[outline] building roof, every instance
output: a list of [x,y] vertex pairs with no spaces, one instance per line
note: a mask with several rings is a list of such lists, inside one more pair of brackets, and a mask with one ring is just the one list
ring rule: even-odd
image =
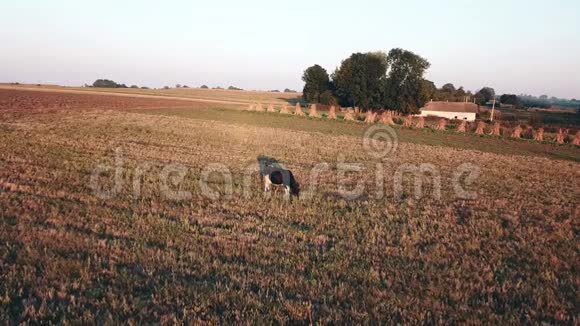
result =
[[467,102],[451,102],[433,101],[426,104],[421,110],[429,111],[448,112],[459,112],[478,113],[478,107],[476,104]]

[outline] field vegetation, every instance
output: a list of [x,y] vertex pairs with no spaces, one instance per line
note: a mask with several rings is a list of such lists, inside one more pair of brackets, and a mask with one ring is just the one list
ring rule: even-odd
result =
[[[573,146],[504,140],[488,137],[397,128],[398,149],[382,160],[368,154],[361,137],[367,127],[358,123],[233,110],[211,104],[157,108],[126,104],[111,110],[96,104],[78,109],[55,104],[49,109],[25,109],[14,101],[0,109],[0,319],[4,323],[135,323],[154,322],[353,323],[578,323],[578,257],[579,148]],[[285,201],[279,191],[264,197],[258,175],[252,174],[249,194],[244,194],[244,174],[260,153],[277,158],[293,171],[305,193],[299,200]],[[415,197],[412,174],[403,178],[403,193],[394,193],[395,173],[402,165],[431,164],[441,175],[441,197],[436,198],[434,179],[427,175],[418,177],[424,182],[423,197]],[[477,195],[469,199],[458,197],[452,178],[459,165],[469,163],[480,176],[461,185]],[[216,172],[204,180],[220,198],[209,196],[201,189],[202,171],[217,163],[231,172],[232,194],[227,190],[227,178]],[[91,182],[98,166],[111,167],[95,179],[105,188],[117,190],[108,200],[97,195]],[[161,176],[168,165],[186,169],[182,181],[172,177],[167,185]],[[338,176],[336,166],[342,162],[360,163],[361,171]],[[363,193],[354,199],[344,199],[337,184],[352,189],[364,184]],[[314,166],[325,161],[330,167],[319,172],[314,192],[311,171]],[[190,193],[184,199],[168,198],[163,188]],[[121,167],[119,188],[115,187],[115,166]]]
[[48,89],[63,90],[70,90],[113,93],[141,95],[148,95],[189,98],[201,100],[210,100],[229,101],[241,104],[247,104],[255,102],[271,103],[275,103],[279,104],[284,103],[295,103],[301,101],[301,93],[273,92],[259,91],[218,89],[200,88],[176,88],[160,89],[122,88],[68,87],[44,85],[39,86],[25,85],[18,85],[20,86],[11,85],[11,87]]

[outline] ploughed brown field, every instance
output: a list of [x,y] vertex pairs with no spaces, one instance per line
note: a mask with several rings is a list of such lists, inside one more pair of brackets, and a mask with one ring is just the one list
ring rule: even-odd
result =
[[126,96],[114,94],[96,93],[92,94],[61,91],[37,90],[0,88],[0,110],[10,110],[14,111],[58,109],[107,109],[111,110],[130,109],[140,108],[144,109],[151,108],[204,108],[215,107],[215,104],[199,101],[194,102],[187,100],[167,99],[155,97]]
[[[377,156],[361,139],[368,126],[358,123],[235,110],[225,104],[152,98],[0,89],[0,322],[5,323],[209,323],[492,323],[578,323],[578,306],[580,163],[579,147],[394,127],[399,145],[385,156]],[[259,154],[271,156],[286,164],[302,185],[301,199],[285,202],[279,189],[264,197],[260,177],[251,172]],[[359,167],[341,174],[344,165]]]

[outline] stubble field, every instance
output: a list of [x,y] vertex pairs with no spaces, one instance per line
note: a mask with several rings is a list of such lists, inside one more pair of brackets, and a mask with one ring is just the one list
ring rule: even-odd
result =
[[[56,106],[49,110],[25,110],[21,107],[0,109],[0,319],[4,322],[79,322],[90,323],[203,321],[208,322],[352,323],[373,322],[519,322],[577,323],[578,253],[579,148],[399,129],[397,149],[380,159],[363,147],[364,126],[354,123],[336,122],[216,108],[214,104],[182,106],[165,103],[163,110],[133,105],[76,109]],[[248,173],[260,153],[283,161],[303,185],[302,199],[286,202],[279,191],[265,198],[257,175]],[[403,174],[402,188],[397,191],[397,170],[423,164],[440,176],[441,197],[437,198],[437,183],[428,173],[418,178],[423,181],[423,196],[415,196],[413,174]],[[453,179],[460,165],[480,173],[471,180]],[[357,164],[359,171],[339,174],[344,163]],[[364,189],[352,199],[344,198],[344,191],[358,187]],[[470,200],[458,194],[457,184],[473,195]]]

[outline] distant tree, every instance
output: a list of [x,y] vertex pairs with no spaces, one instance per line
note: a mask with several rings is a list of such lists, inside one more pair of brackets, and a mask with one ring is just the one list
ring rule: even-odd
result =
[[341,65],[333,74],[333,86],[335,90],[335,94],[338,98],[341,105],[352,106],[358,106],[365,109],[376,109],[382,107],[384,94],[383,94],[386,78],[386,74],[388,66],[387,55],[382,52],[373,52],[371,53],[354,53],[348,58],[342,61]]
[[426,103],[430,101],[436,96],[437,90],[435,84],[431,81],[424,79],[423,79],[421,83],[420,100],[422,103]]
[[131,85],[130,88],[135,89],[137,89],[140,88],[136,85]]
[[229,86],[228,89],[229,90],[241,90],[243,89],[239,88],[233,86]]
[[286,88],[285,90],[284,88],[284,93],[296,93],[297,91]]
[[425,103],[428,99],[425,96],[432,92],[431,83],[427,83],[423,77],[430,64],[427,60],[412,52],[398,48],[390,51],[387,58],[389,67],[389,71],[387,80],[385,84],[385,106],[396,109],[404,113],[416,113]]
[[508,104],[513,106],[514,108],[519,109],[524,109],[525,107],[522,103],[517,95],[513,94],[504,94],[500,96],[500,102],[503,104]]
[[189,88],[189,86],[185,85],[183,85],[182,88]]
[[455,92],[453,98],[454,101],[463,102],[467,93],[465,91],[463,87],[464,86],[460,86]]
[[176,83],[175,88],[181,88],[181,84],[177,84]]
[[451,83],[447,83],[442,86],[441,89],[444,92],[446,92],[450,94],[454,94],[456,91],[456,90],[455,86]]
[[143,86],[143,87],[140,88],[142,89],[151,89],[148,87]]
[[127,88],[126,85],[122,84],[119,84],[111,80],[105,79],[99,79],[95,81],[92,86],[98,88]]
[[199,87],[202,89],[206,89],[210,88],[206,85],[203,85]]
[[484,105],[495,97],[495,92],[493,88],[489,87],[484,87],[475,94],[475,98],[476,104],[480,105]]
[[272,92],[276,93],[280,92],[280,91],[276,89],[274,90],[270,90],[270,92]]
[[165,86],[162,88],[166,90],[171,88],[168,86]]
[[500,101],[502,104],[506,104],[513,105],[519,104],[519,100],[517,95],[513,94],[504,94],[500,96]]
[[322,93],[330,89],[330,85],[329,76],[325,69],[318,65],[314,65],[306,69],[303,74],[302,79],[305,83],[303,91],[303,97],[306,102],[320,103]]
[[215,87],[212,89],[219,90],[223,90],[223,88],[219,86]]

